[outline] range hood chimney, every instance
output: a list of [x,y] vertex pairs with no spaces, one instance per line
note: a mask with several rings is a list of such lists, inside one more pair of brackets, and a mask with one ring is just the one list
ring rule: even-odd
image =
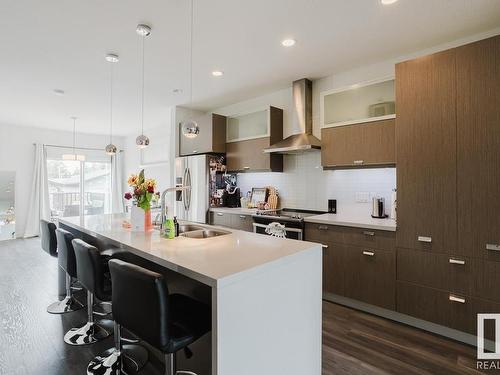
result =
[[312,134],[312,82],[307,79],[302,79],[293,82],[293,107],[292,122],[294,129],[303,129],[302,133],[292,135],[288,137],[264,150],[265,153],[294,154],[308,151],[312,151],[321,149],[321,141]]

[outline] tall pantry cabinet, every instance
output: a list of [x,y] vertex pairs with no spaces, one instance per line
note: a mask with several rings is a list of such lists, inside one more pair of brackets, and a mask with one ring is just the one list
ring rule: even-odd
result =
[[476,334],[476,313],[500,312],[500,201],[500,36],[491,38],[396,65],[396,152],[398,200],[397,259],[397,311],[466,332]]

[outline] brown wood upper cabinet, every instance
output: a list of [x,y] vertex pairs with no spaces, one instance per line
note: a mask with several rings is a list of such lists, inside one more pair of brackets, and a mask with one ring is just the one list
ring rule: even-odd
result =
[[499,261],[500,257],[500,89],[500,36],[491,38],[456,48],[457,104],[456,108],[457,118],[457,149],[458,173],[457,177],[458,245],[462,253],[469,253],[473,256]]
[[456,54],[454,50],[447,51],[396,64],[396,162],[397,166],[398,220],[397,243],[398,247],[448,253],[457,253],[457,240],[456,179],[457,175],[456,124],[455,106],[456,102]]
[[352,167],[382,165],[392,165],[396,163],[395,148],[395,120],[391,119],[366,123],[327,128],[322,128],[322,142],[321,155],[323,167]]
[[[227,167],[228,171],[235,172],[262,171],[283,172],[283,155],[263,153],[264,149],[283,139],[283,110],[272,106],[266,110],[266,114],[264,127],[264,136],[253,136],[237,138],[234,140],[229,140],[226,144]],[[263,127],[256,114],[251,114],[252,117],[244,119],[246,127],[256,126],[257,127]],[[228,123],[231,127],[231,117]],[[227,133],[234,133],[232,130]]]
[[179,139],[179,155],[184,156],[196,154],[211,153],[222,153],[226,152],[226,146],[225,142],[226,138],[226,117],[224,116],[212,113],[209,113],[202,116],[192,119],[197,122],[200,130],[200,133],[195,138],[188,138],[182,135],[181,124],[178,125]]

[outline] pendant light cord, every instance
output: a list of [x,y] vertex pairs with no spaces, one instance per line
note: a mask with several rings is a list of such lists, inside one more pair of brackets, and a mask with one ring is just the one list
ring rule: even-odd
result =
[[145,73],[144,75],[145,49],[145,35],[142,35],[142,77],[141,98],[142,96],[141,103],[141,135],[144,135],[144,89],[145,85],[144,81]]
[[112,144],[113,120],[113,64],[115,63],[111,62],[110,65],[110,144]]
[[191,17],[190,38],[190,103],[192,106],[193,98],[193,37],[194,31],[193,33],[194,25],[194,7],[193,0],[191,0]]

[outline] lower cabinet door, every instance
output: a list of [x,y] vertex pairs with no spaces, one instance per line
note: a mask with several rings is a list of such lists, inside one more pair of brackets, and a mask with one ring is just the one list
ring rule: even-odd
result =
[[395,289],[396,271],[396,261],[394,252],[347,245],[344,250],[345,266],[345,275],[344,279],[345,291],[345,296],[354,299],[388,309],[394,310],[396,293]]
[[329,293],[340,295],[344,295],[345,288],[344,283],[345,266],[344,261],[344,246],[336,243],[323,243],[323,291]]
[[474,311],[474,302],[471,298],[461,295],[442,290],[430,288],[408,283],[397,281],[397,311],[401,313],[468,333],[475,334],[476,328],[476,317]]

